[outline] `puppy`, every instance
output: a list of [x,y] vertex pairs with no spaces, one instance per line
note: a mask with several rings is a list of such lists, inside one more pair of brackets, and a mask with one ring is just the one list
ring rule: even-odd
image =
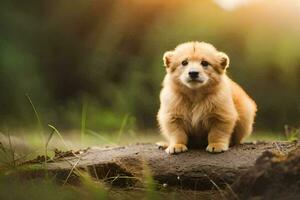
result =
[[255,103],[238,84],[231,80],[226,74],[226,70],[229,65],[229,59],[226,54],[217,50],[213,45],[203,42],[189,42],[178,45],[173,51],[165,52],[163,59],[166,70],[166,74],[163,83],[163,87],[160,94],[160,108],[157,117],[162,135],[167,139],[168,143],[157,143],[169,154],[180,153],[188,150],[187,146],[189,138],[198,138],[199,143],[205,140],[207,145],[206,151],[216,153],[228,150],[230,144],[238,144],[242,142],[245,137],[251,134],[257,108]]

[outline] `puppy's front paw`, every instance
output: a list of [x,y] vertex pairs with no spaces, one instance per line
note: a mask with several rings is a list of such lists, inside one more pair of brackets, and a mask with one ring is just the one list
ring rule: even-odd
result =
[[229,145],[225,143],[211,143],[207,146],[206,151],[213,153],[218,153],[223,152],[228,150],[228,147]]
[[164,149],[168,148],[169,143],[168,145],[168,143],[163,141],[160,141],[156,143],[156,145],[158,148],[159,149],[166,150]]
[[167,149],[165,151],[169,154],[174,154],[184,152],[188,150],[189,149],[185,146],[187,145],[181,144],[176,144],[172,145],[169,145]]

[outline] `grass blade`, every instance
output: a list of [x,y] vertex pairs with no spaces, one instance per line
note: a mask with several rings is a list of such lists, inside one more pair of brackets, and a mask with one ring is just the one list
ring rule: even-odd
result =
[[88,104],[86,100],[84,100],[82,107],[81,123],[81,143],[82,145],[84,140],[85,134],[86,124],[87,110]]
[[68,149],[68,147],[63,138],[59,131],[52,125],[48,124],[48,126],[52,129],[54,133],[56,133],[62,142],[64,146]]
[[117,138],[117,143],[119,143],[123,133],[124,133],[125,125],[126,127],[129,118],[129,114],[126,114],[122,121],[121,126],[119,130],[119,132]]
[[38,123],[38,126],[40,130],[39,132],[44,142],[45,140],[43,128],[43,126],[40,118],[36,108],[33,103],[29,95],[27,93],[26,96],[33,110]]

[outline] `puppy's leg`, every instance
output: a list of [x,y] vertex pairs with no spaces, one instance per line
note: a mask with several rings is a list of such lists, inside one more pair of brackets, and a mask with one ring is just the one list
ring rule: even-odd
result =
[[237,110],[239,114],[239,118],[237,122],[236,123],[235,129],[233,134],[232,141],[234,144],[238,144],[242,143],[245,138],[251,134],[253,127],[254,119],[256,114],[257,108],[257,107],[254,101],[253,101],[248,97],[243,100],[237,108]]
[[168,142],[168,146],[165,150],[168,154],[172,154],[184,152],[188,150],[187,147],[188,138],[181,124],[176,121],[166,121],[162,124],[161,129],[162,127],[162,133],[167,139],[169,143]]
[[208,145],[206,149],[206,151],[214,153],[217,153],[227,151],[229,147],[230,141],[234,126],[234,124],[235,123],[227,121],[229,122],[218,122],[214,124],[208,135]]
[[233,144],[239,144],[243,143],[243,140],[252,133],[254,118],[254,113],[252,116],[242,117],[237,121],[233,136],[232,140]]
[[172,132],[169,137],[170,143],[167,149],[165,150],[168,154],[172,154],[184,152],[188,150],[187,145],[186,147],[187,141],[187,136],[184,131],[181,131],[177,130],[176,132]]

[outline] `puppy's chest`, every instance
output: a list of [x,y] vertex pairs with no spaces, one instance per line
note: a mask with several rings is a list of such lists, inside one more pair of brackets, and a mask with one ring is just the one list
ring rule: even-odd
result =
[[204,104],[200,104],[198,105],[191,105],[186,108],[186,112],[184,112],[184,115],[182,115],[184,118],[185,123],[190,132],[205,130],[208,130],[210,126],[211,119],[213,115],[213,106],[211,105]]

